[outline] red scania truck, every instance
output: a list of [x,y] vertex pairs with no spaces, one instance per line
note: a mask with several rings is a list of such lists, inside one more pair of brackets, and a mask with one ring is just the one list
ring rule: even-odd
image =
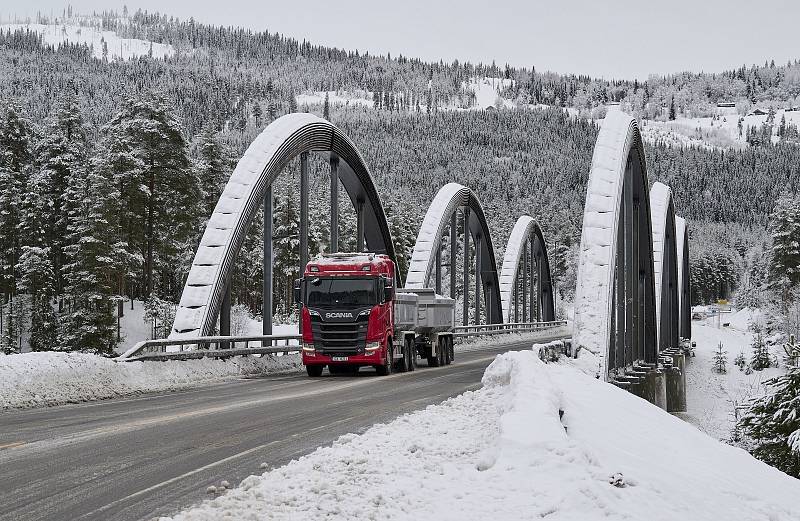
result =
[[301,307],[302,360],[309,376],[319,377],[326,366],[332,374],[355,372],[362,366],[374,367],[379,375],[386,375],[396,371],[402,372],[415,370],[417,356],[427,359],[428,365],[435,367],[451,363],[454,357],[453,336],[455,301],[438,295],[431,289],[395,289],[395,265],[387,255],[367,253],[339,253],[320,256],[307,264],[303,277],[295,282],[295,300]]

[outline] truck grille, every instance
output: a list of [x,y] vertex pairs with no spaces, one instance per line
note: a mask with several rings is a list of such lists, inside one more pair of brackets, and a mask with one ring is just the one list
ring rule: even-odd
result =
[[368,322],[368,317],[364,317],[354,322],[322,322],[318,317],[312,317],[312,332],[316,349],[323,354],[335,355],[339,354],[350,355],[364,352]]

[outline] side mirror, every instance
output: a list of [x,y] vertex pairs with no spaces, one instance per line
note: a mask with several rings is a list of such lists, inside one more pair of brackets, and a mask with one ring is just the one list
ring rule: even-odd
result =
[[302,279],[295,279],[293,289],[293,296],[295,304],[299,305],[302,304],[302,300],[301,287]]

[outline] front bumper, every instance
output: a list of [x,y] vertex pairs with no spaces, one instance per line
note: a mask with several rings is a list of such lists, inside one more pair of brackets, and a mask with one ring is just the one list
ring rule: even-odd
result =
[[333,357],[338,355],[316,353],[312,355],[305,351],[302,354],[302,361],[304,365],[365,365],[381,365],[385,364],[385,349],[379,349],[372,353],[356,354],[347,356],[347,361],[333,361]]

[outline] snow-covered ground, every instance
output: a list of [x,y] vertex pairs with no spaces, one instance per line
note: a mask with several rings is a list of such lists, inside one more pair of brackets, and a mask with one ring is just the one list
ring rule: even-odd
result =
[[249,357],[237,357],[227,360],[202,359],[198,360],[157,362],[116,362],[110,359],[90,354],[50,352],[40,352],[9,355],[0,355],[0,409],[37,407],[89,401],[154,392],[175,391],[229,378],[272,373],[298,371],[302,369],[300,355]]
[[[735,407],[743,404],[747,399],[764,394],[763,381],[783,372],[781,368],[770,368],[748,374],[737,367],[733,362],[741,352],[749,364],[753,354],[752,343],[754,334],[748,330],[750,321],[758,318],[761,313],[746,309],[739,312],[692,322],[692,338],[696,342],[695,357],[687,361],[687,413],[679,415],[713,438],[729,441],[736,419]],[[720,341],[727,352],[727,372],[722,374],[715,372],[713,358]],[[779,356],[780,346],[773,346],[769,348],[773,355]],[[731,325],[725,328],[722,324],[727,322]]]
[[[718,148],[741,147],[746,146],[746,132],[748,127],[755,127],[760,130],[761,126],[767,121],[768,115],[743,115],[742,130],[742,137],[739,136],[738,122],[740,117],[735,111],[722,111],[715,119],[710,117],[694,118],[678,117],[673,121],[655,121],[649,120],[643,123],[642,130],[643,138],[649,142],[663,142],[669,145],[676,146],[696,145],[711,148]],[[800,111],[787,111],[778,108],[775,113],[773,128],[772,142],[778,142],[777,130],[783,116],[785,116],[787,125],[791,123],[800,126]]]
[[310,106],[317,105],[323,105],[327,93],[329,99],[329,103],[334,106],[357,105],[362,105],[370,108],[374,106],[373,93],[369,91],[314,91],[300,94],[296,96],[296,102],[299,107],[306,105]]
[[622,390],[586,375],[567,363],[545,365],[529,351],[501,354],[485,372],[483,388],[374,427],[361,435],[350,434],[287,465],[244,480],[239,487],[174,516],[174,520],[287,519],[495,520],[551,519],[564,520],[671,520],[715,521],[720,519],[786,521],[800,519],[800,482],[752,458],[742,450],[717,442],[679,419]]
[[43,35],[44,43],[56,46],[67,43],[78,44],[85,44],[91,47],[93,56],[98,59],[103,59],[103,43],[106,43],[108,60],[119,59],[125,60],[148,55],[152,47],[152,57],[161,59],[174,55],[174,49],[171,45],[152,42],[138,39],[120,38],[115,31],[105,31],[94,25],[63,24],[13,23],[0,24],[0,31],[7,32],[12,32],[18,29],[27,30]]

